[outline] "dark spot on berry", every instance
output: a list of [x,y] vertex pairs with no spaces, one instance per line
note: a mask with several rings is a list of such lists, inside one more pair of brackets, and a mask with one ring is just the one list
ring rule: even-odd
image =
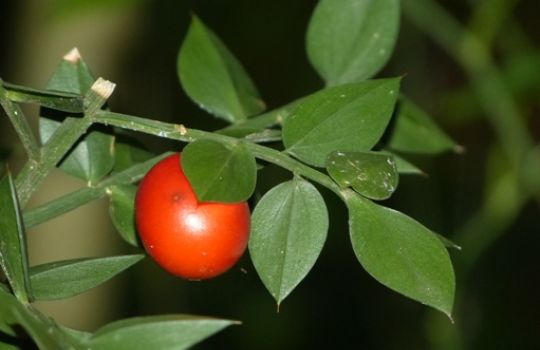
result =
[[182,200],[183,198],[182,194],[180,192],[176,192],[172,194],[172,199],[174,202],[178,202]]

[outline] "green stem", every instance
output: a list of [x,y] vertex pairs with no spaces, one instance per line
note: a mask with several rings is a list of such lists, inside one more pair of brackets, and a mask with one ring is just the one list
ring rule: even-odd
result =
[[[99,111],[95,117],[95,121],[102,124],[115,126],[126,129],[185,142],[190,142],[201,139],[207,139],[228,144],[233,144],[238,142],[237,138],[205,131],[194,129],[189,129],[179,124],[174,124],[123,114],[115,113],[104,111]],[[341,189],[333,180],[323,173],[292,158],[282,152],[250,142],[246,142],[246,146],[255,157],[275,164],[294,173],[305,177],[326,187],[343,199],[343,194]]]
[[281,125],[283,121],[291,112],[295,106],[305,98],[304,96],[285,105],[265,113],[219,130],[216,132],[221,134],[238,137],[242,137],[257,131],[261,131],[266,128],[276,125]]
[[38,142],[33,133],[27,121],[27,120],[19,106],[15,103],[9,100],[7,96],[7,92],[4,88],[1,79],[0,81],[0,105],[2,106],[11,122],[28,156],[30,162],[35,162],[39,160],[40,155]]
[[60,215],[68,212],[94,200],[101,198],[105,196],[109,187],[115,185],[129,184],[140,180],[153,165],[169,153],[166,153],[152,158],[144,162],[136,164],[103,180],[95,186],[80,189],[51,201],[41,206],[32,209],[24,213],[24,221],[26,229],[31,228]]
[[33,193],[76,142],[87,130],[92,125],[94,116],[104,104],[114,89],[114,84],[99,78],[92,86],[85,98],[85,115],[81,118],[66,118],[64,121],[53,134],[46,144],[42,147],[39,161],[28,161],[19,174],[16,180],[17,191],[21,207],[24,208]]

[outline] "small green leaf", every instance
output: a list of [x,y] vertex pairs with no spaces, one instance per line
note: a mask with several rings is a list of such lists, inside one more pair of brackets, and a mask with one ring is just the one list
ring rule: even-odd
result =
[[450,317],[454,298],[455,280],[453,268],[447,251],[441,241],[430,230],[411,218],[397,211],[378,205],[351,192],[347,199],[351,240],[355,254],[366,271],[377,280],[386,286],[408,297],[441,311]]
[[375,74],[385,65],[392,53],[398,33],[399,25],[399,0],[320,0],[312,16],[307,33],[307,52],[311,62],[319,74],[326,82],[328,86],[332,86],[361,81],[371,77]]
[[83,98],[81,95],[69,92],[64,92],[49,90],[41,90],[12,84],[4,82],[3,85],[6,90],[6,95],[8,99],[15,102],[30,103],[36,103],[44,107],[67,112],[76,113],[80,113],[84,111],[83,102]]
[[182,150],[181,165],[183,170],[194,190],[199,201],[234,202],[246,201],[252,194],[255,188],[257,171],[255,159],[241,141],[231,147],[225,145],[218,142],[207,140],[199,140],[189,144]]
[[[91,131],[83,138],[60,164],[60,169],[71,175],[89,182],[95,184],[112,170],[114,163],[113,149],[114,141],[114,136],[98,131]],[[43,142],[46,142],[46,137],[51,135],[58,127],[61,123],[50,119],[40,118],[40,131]]]
[[462,151],[462,147],[458,145],[436,125],[430,117],[416,105],[406,98],[401,98],[399,105],[396,122],[388,147],[393,150],[404,152],[427,154],[436,154],[452,150],[458,152]]
[[47,90],[52,90],[62,92],[74,93],[80,95],[85,95],[95,80],[92,73],[76,48],[72,48],[63,58],[53,75],[48,82],[46,86]]
[[114,322],[99,329],[93,336],[90,341],[90,349],[95,350],[171,350],[169,349],[181,350],[186,349],[218,332],[223,329],[238,322],[229,320],[217,319],[185,315],[166,315],[162,316],[138,317]]
[[134,217],[134,204],[137,187],[133,185],[122,185],[118,186],[112,186],[110,189],[110,202],[109,211],[113,224],[120,235],[126,242],[135,247],[139,247],[138,237],[136,231]]
[[327,236],[328,224],[328,213],[323,198],[314,186],[300,177],[293,180],[283,183],[275,187],[263,196],[257,205],[252,216],[252,229],[249,244],[249,251],[255,267],[264,284],[279,305],[305,277],[314,265],[322,249]]
[[265,105],[251,80],[241,64],[213,32],[208,29],[197,17],[193,16],[191,25],[179,53],[178,60],[178,73],[182,86],[191,99],[209,112],[229,122],[234,123],[261,112],[265,109]]
[[[67,173],[92,183],[96,182],[102,178],[110,172],[114,164],[113,150],[114,136],[95,130],[85,135],[76,145],[68,155],[60,164],[60,168]],[[93,83],[94,79],[90,70],[75,48],[63,57],[64,58],[47,84],[47,89],[83,95],[86,95]],[[42,117],[40,120],[40,134],[42,143],[46,143],[60,125],[60,122],[48,118]],[[42,110],[42,115],[47,114],[47,110]]]
[[390,197],[397,187],[399,178],[396,164],[392,155],[376,152],[349,152],[335,151],[330,154],[327,161],[327,169],[332,178],[343,188],[351,187],[356,191],[366,197],[377,200],[383,200]]
[[55,262],[32,267],[30,271],[31,277],[31,282],[36,300],[50,300],[66,298],[74,296],[84,292],[99,285],[125,270],[144,258],[144,255],[136,254],[138,255],[130,255],[99,258],[93,258],[70,260]]
[[116,173],[124,170],[134,165],[148,160],[155,156],[155,155],[148,151],[138,144],[136,140],[131,140],[124,142],[120,141],[116,138],[114,145],[114,163],[113,172]]
[[0,262],[3,270],[18,300],[22,302],[27,303],[31,298],[30,286],[28,274],[28,262],[26,240],[22,218],[13,181],[9,170],[6,175],[0,180]]
[[323,167],[329,153],[336,150],[353,151],[368,151],[374,146],[383,134],[392,114],[398,93],[400,78],[395,78],[387,79],[373,80],[330,88],[316,93],[302,100],[285,120],[283,127],[283,140],[288,152],[303,161],[312,165]]

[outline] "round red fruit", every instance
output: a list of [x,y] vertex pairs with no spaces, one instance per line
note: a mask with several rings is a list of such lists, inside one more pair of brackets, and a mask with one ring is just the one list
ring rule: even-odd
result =
[[137,192],[135,203],[135,219],[140,238],[148,254],[164,269],[175,275],[186,279],[197,280],[212,278],[223,273],[229,269],[239,260],[246,248],[250,229],[250,214],[248,205],[244,202],[238,203],[199,202],[181,167],[180,154],[175,154],[165,158],[156,164],[144,177]]

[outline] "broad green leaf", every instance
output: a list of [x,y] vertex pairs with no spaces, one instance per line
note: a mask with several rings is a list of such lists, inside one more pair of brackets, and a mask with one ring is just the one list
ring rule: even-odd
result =
[[249,244],[249,249],[251,257],[258,274],[266,287],[279,305],[305,277],[314,265],[322,249],[327,236],[328,224],[328,213],[323,198],[314,186],[300,177],[293,180],[283,183],[275,187],[263,196],[257,205],[252,216],[252,229]]
[[123,142],[116,139],[114,145],[114,163],[113,172],[116,173],[124,170],[134,165],[148,160],[155,156],[155,155],[145,149],[137,144],[135,140],[129,140],[129,142]]
[[231,146],[208,140],[199,140],[189,144],[182,150],[181,165],[183,170],[194,190],[199,201],[234,202],[246,201],[252,194],[255,188],[257,171],[255,159],[241,141]]
[[386,286],[408,297],[441,311],[450,317],[454,298],[455,280],[453,268],[447,250],[439,239],[428,229],[413,219],[397,211],[378,205],[351,192],[347,197],[347,204],[349,211],[350,236],[355,254],[366,271],[377,280]]
[[109,213],[116,229],[123,239],[132,246],[139,247],[138,237],[136,232],[134,216],[134,204],[137,187],[133,185],[120,185],[110,187],[110,200]]
[[397,187],[399,177],[395,161],[392,155],[378,152],[351,152],[335,151],[330,154],[327,161],[327,169],[332,178],[343,188],[351,187],[356,191],[366,197],[377,200],[383,200],[390,197]]
[[461,146],[457,145],[454,141],[439,128],[427,114],[409,100],[405,98],[401,98],[399,105],[396,123],[389,142],[388,147],[393,150],[404,152],[427,154],[435,154],[452,150],[460,153]]
[[32,299],[28,274],[28,262],[26,240],[22,218],[14,185],[11,175],[8,171],[0,181],[0,262],[5,275],[7,278],[15,295],[20,301],[25,303]]
[[207,28],[197,17],[193,16],[192,22],[180,50],[178,58],[178,72],[181,83],[188,96],[205,110],[229,122],[234,123],[261,112],[265,109],[265,105],[251,80],[241,64],[214,33]]
[[373,76],[385,65],[392,53],[398,33],[399,23],[399,0],[320,0],[312,16],[307,33],[307,50],[309,59],[319,74],[326,82],[328,86],[332,86],[361,81]]
[[285,120],[283,127],[283,140],[288,152],[303,161],[312,165],[324,167],[328,154],[337,150],[362,152],[370,150],[377,142],[383,134],[392,114],[398,93],[400,78],[395,78],[368,81],[325,89],[306,98],[299,103]]
[[6,90],[6,95],[8,99],[15,102],[30,103],[36,103],[44,107],[67,112],[78,113],[83,112],[83,96],[69,92],[63,92],[51,90],[43,90],[26,87],[3,82],[3,85]]
[[137,317],[114,322],[103,327],[98,330],[91,339],[90,346],[92,350],[181,350],[186,349],[225,328],[238,322],[228,320],[216,319],[185,315],[165,315],[163,316]]
[[144,258],[144,255],[130,255],[99,258],[93,258],[70,260],[55,262],[32,267],[30,271],[31,277],[31,282],[34,294],[36,300],[50,300],[66,298],[74,296],[84,292],[99,285],[125,270]]

